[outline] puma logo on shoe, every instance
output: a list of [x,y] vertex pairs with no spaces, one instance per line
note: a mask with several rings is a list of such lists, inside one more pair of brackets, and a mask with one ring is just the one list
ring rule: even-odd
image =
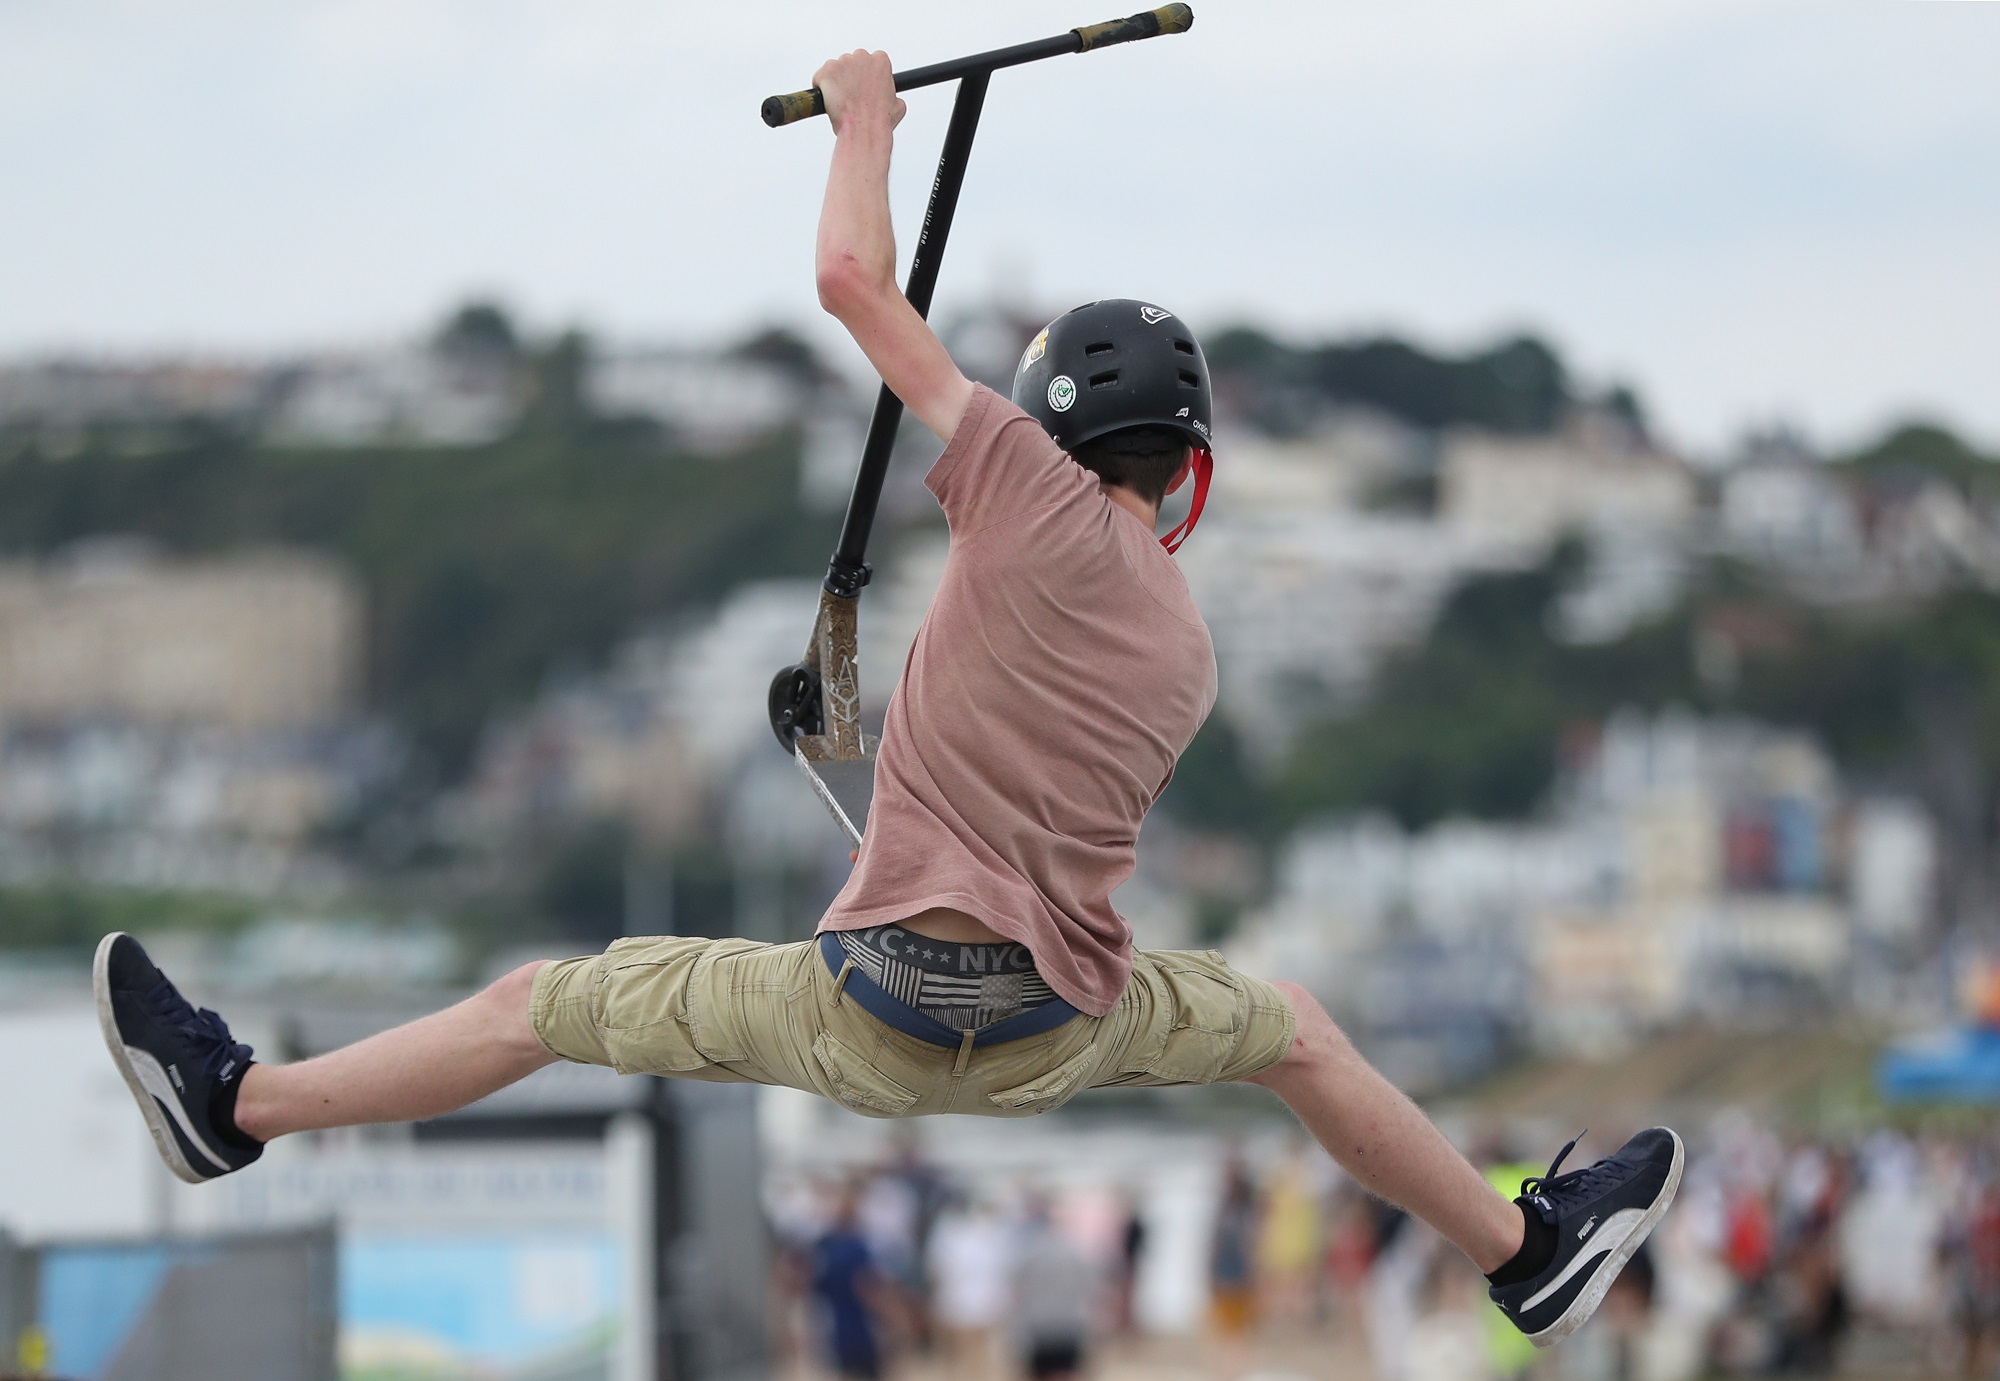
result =
[[263,1145],[235,1135],[220,1107],[222,1095],[241,1081],[251,1048],[229,1035],[229,1025],[213,1012],[192,1006],[151,960],[139,942],[120,930],[101,939],[91,965],[90,986],[105,1047],[129,1090],[168,1169],[191,1185],[242,1169],[263,1154]]
[[1680,1138],[1667,1128],[1654,1127],[1634,1135],[1612,1156],[1564,1175],[1561,1166],[1577,1142],[1566,1143],[1545,1176],[1530,1176],[1517,1203],[1557,1230],[1552,1254],[1536,1277],[1490,1287],[1489,1296],[1533,1344],[1543,1348],[1571,1334],[1598,1309],[1611,1284],[1667,1211],[1681,1182],[1685,1153]]

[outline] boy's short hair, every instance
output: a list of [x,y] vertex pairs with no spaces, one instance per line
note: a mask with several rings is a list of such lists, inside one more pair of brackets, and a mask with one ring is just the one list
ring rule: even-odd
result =
[[1191,443],[1175,428],[1160,426],[1138,426],[1117,431],[1077,444],[1072,459],[1106,483],[1129,489],[1151,505],[1163,502],[1168,486],[1188,458]]

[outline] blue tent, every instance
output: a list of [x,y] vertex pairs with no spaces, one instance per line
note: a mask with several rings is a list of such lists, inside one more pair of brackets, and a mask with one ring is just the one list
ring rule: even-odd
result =
[[1876,1064],[1876,1085],[1884,1099],[1891,1102],[1946,1102],[2000,1105],[2000,1027],[1971,1026],[1928,1034],[1905,1041],[1884,1052]]

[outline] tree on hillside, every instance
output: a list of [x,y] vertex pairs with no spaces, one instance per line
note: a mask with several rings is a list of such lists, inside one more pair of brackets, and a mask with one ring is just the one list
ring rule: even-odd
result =
[[1898,427],[1873,444],[1838,461],[1867,479],[1889,482],[1928,478],[1941,480],[1973,495],[1992,497],[2000,493],[2000,458],[1982,454],[1945,427],[1930,423],[1909,423]]
[[[1540,340],[1523,335],[1459,357],[1432,354],[1401,340],[1386,337],[1294,347],[1253,328],[1239,327],[1219,333],[1207,353],[1211,366],[1263,425],[1285,432],[1310,424],[1313,414],[1327,405],[1361,405],[1377,408],[1422,429],[1467,424],[1504,433],[1535,433],[1555,427],[1575,400],[1562,359]],[[1640,412],[1628,390],[1623,399],[1634,416]]]
[[825,365],[810,342],[796,332],[782,326],[772,326],[756,332],[726,351],[730,357],[767,365],[783,371],[807,386],[816,386],[836,378],[831,369]]
[[452,314],[434,336],[431,346],[439,355],[473,365],[493,367],[510,366],[518,360],[523,348],[510,317],[503,308],[492,302],[479,301],[466,304]]

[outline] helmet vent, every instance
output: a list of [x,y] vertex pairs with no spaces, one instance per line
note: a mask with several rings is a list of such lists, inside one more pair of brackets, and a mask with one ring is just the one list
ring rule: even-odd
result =
[[1096,390],[1114,387],[1119,383],[1120,371],[1112,370],[1090,376],[1088,383],[1089,389]]
[[1085,351],[1086,357],[1096,357],[1112,353],[1116,347],[1114,342],[1108,341],[1100,341],[1086,346]]
[[1174,348],[1177,352],[1191,356],[1195,354],[1195,350],[1191,341],[1175,338],[1172,343]]
[[1198,375],[1190,371],[1180,370],[1177,375],[1181,386],[1191,388],[1199,388],[1201,383]]

